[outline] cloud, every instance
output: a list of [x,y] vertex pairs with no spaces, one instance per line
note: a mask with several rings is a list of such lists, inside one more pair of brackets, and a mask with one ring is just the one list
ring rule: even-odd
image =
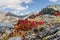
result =
[[48,0],[52,2],[57,2],[59,0]]
[[26,3],[31,3],[33,1],[31,0],[22,0]]
[[8,8],[16,10],[25,10],[29,8],[29,6],[27,5],[24,7],[20,4],[23,3],[23,2],[27,4],[32,2],[32,0],[0,0],[0,6],[2,6],[1,9],[3,9]]

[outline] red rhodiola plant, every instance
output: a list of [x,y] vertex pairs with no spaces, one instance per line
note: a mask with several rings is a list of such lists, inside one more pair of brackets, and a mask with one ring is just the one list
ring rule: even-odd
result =
[[22,20],[18,20],[17,30],[27,30],[31,29],[35,27],[37,27],[37,25],[41,25],[44,24],[44,21],[40,21],[38,22],[34,21]]

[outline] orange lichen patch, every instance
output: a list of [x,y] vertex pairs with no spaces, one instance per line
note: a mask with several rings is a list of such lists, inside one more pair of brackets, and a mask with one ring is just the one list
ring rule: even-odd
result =
[[15,30],[14,32],[10,33],[10,37],[14,37],[19,36],[23,37],[26,36],[26,32],[24,31],[19,31]]

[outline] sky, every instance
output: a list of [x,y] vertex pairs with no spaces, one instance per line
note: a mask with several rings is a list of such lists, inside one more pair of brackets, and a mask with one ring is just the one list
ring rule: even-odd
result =
[[38,12],[49,5],[54,4],[60,4],[60,0],[0,0],[0,11],[9,12],[11,12],[17,15],[23,15],[28,14],[32,12]]

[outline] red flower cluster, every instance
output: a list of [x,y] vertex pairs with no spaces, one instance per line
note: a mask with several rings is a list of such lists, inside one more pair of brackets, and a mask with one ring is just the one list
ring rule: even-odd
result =
[[34,21],[22,20],[18,20],[17,26],[16,30],[27,30],[31,29],[35,27],[37,27],[37,25],[41,25],[44,24],[44,21],[42,21],[38,22]]
[[56,12],[55,11],[54,16],[60,16],[60,12]]

